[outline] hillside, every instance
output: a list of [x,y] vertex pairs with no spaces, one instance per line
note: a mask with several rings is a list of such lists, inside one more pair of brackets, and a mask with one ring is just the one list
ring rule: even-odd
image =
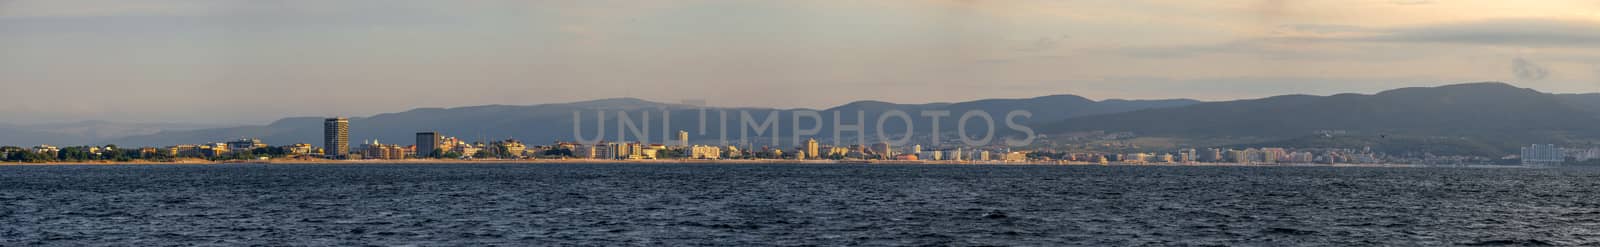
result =
[[[1516,87],[1502,83],[1472,83],[1426,88],[1401,88],[1371,95],[1345,94],[1329,96],[1292,95],[1259,99],[1206,103],[1174,108],[1154,109],[1065,120],[1040,126],[1044,133],[1066,133],[1086,131],[1128,131],[1144,136],[1165,136],[1197,139],[1231,137],[1277,138],[1285,140],[1327,133],[1364,137],[1363,142],[1382,142],[1387,137],[1456,137],[1474,147],[1489,146],[1500,152],[1507,152],[1527,143],[1561,143],[1600,136],[1600,117],[1569,98]],[[1312,145],[1316,142],[1283,142],[1270,144],[1298,144]],[[1473,153],[1488,153],[1481,149]]]
[[[596,112],[606,111],[606,140],[617,140],[617,111],[628,112],[631,119],[642,124],[645,112],[650,115],[652,125],[645,126],[652,142],[665,142],[663,136],[681,130],[691,131],[691,139],[699,143],[707,143],[718,138],[718,111],[728,111],[727,138],[735,140],[739,137],[740,111],[747,112],[760,121],[770,113],[776,113],[779,132],[775,136],[787,139],[792,135],[793,113],[807,109],[733,108],[707,108],[707,133],[700,134],[700,109],[692,106],[660,103],[628,98],[571,103],[524,106],[495,105],[452,108],[423,108],[403,112],[351,118],[351,141],[376,140],[386,143],[411,144],[417,131],[435,131],[473,141],[515,138],[539,144],[557,140],[574,140],[573,112],[581,112],[584,135],[591,137],[595,136]],[[1074,117],[1148,109],[1183,106],[1199,103],[1193,100],[1117,100],[1095,101],[1073,95],[1059,95],[1025,99],[996,99],[954,103],[902,104],[873,101],[860,101],[823,110],[821,136],[832,136],[833,111],[841,112],[843,124],[861,123],[852,113],[860,110],[866,117],[869,137],[874,135],[874,123],[879,115],[890,110],[905,111],[912,116],[918,134],[930,133],[932,122],[918,115],[921,110],[948,110],[954,113],[939,123],[945,131],[954,131],[956,117],[968,110],[986,111],[995,116],[999,130],[1005,130],[1002,117],[1011,110],[1025,110],[1034,113],[1033,119],[1022,124],[1054,122]],[[159,146],[186,143],[214,142],[249,137],[276,144],[305,143],[321,144],[322,117],[285,118],[268,125],[167,132],[116,139],[108,142],[124,145]],[[903,125],[894,119],[885,127],[892,133],[903,133]],[[670,115],[670,130],[664,130],[661,125],[663,109]],[[807,120],[800,124],[809,128],[817,123]],[[973,129],[983,126],[974,124]]]

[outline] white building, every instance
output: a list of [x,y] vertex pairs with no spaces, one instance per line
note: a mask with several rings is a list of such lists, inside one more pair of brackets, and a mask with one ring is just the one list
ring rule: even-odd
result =
[[1560,165],[1564,160],[1564,155],[1561,149],[1552,144],[1535,144],[1528,147],[1522,148],[1521,152],[1522,164],[1526,166],[1549,166]]

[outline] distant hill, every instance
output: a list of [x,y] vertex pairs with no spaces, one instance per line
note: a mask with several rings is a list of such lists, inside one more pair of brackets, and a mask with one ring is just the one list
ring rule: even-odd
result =
[[221,127],[219,125],[205,124],[155,123],[122,123],[103,121],[83,121],[70,123],[34,124],[21,125],[7,124],[0,124],[0,145],[19,146],[33,146],[42,144],[63,145],[96,145],[103,144],[107,140],[139,135],[147,135],[165,131],[190,130]]
[[[582,113],[583,135],[594,136],[597,111],[606,111],[606,140],[617,140],[617,111],[627,112],[633,121],[642,122],[646,111],[650,115],[652,124],[647,127],[651,142],[666,143],[662,136],[681,130],[689,131],[695,143],[710,143],[719,136],[718,111],[728,111],[727,130],[728,139],[738,140],[741,110],[760,120],[775,112],[780,129],[776,136],[789,139],[794,112],[808,109],[733,108],[707,108],[707,134],[699,133],[701,109],[694,106],[653,102],[629,98],[620,98],[572,103],[523,106],[494,105],[453,108],[422,108],[403,112],[351,118],[351,142],[356,143],[369,140],[406,145],[414,143],[414,133],[421,131],[434,131],[472,141],[516,138],[537,144],[558,140],[573,140],[573,111]],[[863,123],[852,114],[857,111],[864,112],[869,137],[874,134],[876,118],[889,110],[904,110],[914,119],[917,133],[928,133],[932,122],[917,114],[923,110],[948,110],[954,113],[939,123],[945,131],[954,131],[956,118],[963,112],[976,110],[988,112],[996,118],[997,130],[1005,130],[1003,117],[1011,110],[1027,110],[1035,115],[1026,124],[1054,122],[1074,117],[1199,104],[1196,100],[1114,100],[1096,101],[1073,95],[1058,95],[1026,99],[996,99],[954,103],[902,104],[873,101],[860,101],[823,110],[821,137],[831,136],[833,117],[830,111],[840,111],[843,124]],[[320,145],[322,138],[322,117],[304,117],[283,119],[267,125],[166,132],[115,139],[107,141],[123,145],[160,146],[177,144],[215,142],[241,138],[260,138],[272,144],[310,143]],[[884,128],[894,133],[903,133],[903,124],[893,120]],[[663,109],[670,115],[671,130],[662,130]],[[809,127],[817,124],[806,119],[801,125]],[[767,141],[753,143],[760,146]]]
[[1128,131],[1144,136],[1162,136],[1192,138],[1252,137],[1286,140],[1272,144],[1286,145],[1290,144],[1317,145],[1315,141],[1292,142],[1288,140],[1328,133],[1365,137],[1358,141],[1340,142],[1349,144],[1383,142],[1390,137],[1458,137],[1476,150],[1470,152],[1489,155],[1490,151],[1510,152],[1517,146],[1533,143],[1560,143],[1600,136],[1600,117],[1594,112],[1583,96],[1559,96],[1499,83],[1473,83],[1426,88],[1401,88],[1371,95],[1345,94],[1329,96],[1291,95],[1249,100],[1204,103],[1181,107],[1153,109],[1072,119],[1040,126],[1044,133],[1068,133],[1086,131]]
[[1598,115],[1600,115],[1600,93],[1591,93],[1587,94],[1562,94],[1556,95],[1567,102],[1571,105]]

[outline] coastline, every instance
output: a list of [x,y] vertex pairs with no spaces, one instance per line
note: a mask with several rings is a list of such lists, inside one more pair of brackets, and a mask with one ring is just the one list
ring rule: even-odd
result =
[[1525,168],[1520,166],[1474,165],[1455,165],[1371,164],[1249,164],[1227,163],[1111,163],[1107,164],[1076,162],[1017,162],[929,161],[861,160],[779,160],[771,159],[749,160],[696,160],[692,159],[672,160],[608,160],[586,159],[528,159],[506,160],[495,159],[455,160],[421,159],[381,160],[302,160],[281,159],[275,160],[223,161],[195,160],[185,160],[169,162],[138,161],[58,162],[32,163],[0,163],[0,166],[105,166],[128,165],[225,165],[248,164],[273,165],[448,165],[471,164],[713,164],[782,164],[805,165],[849,164],[864,165],[989,165],[1012,166],[1122,166],[1185,167],[1389,167],[1394,168],[1417,167],[1504,168]]

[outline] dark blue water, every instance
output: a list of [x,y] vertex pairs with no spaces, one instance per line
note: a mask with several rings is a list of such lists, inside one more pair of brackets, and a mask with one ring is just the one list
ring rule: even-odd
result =
[[1324,168],[1292,167],[1110,167],[691,165],[228,165],[224,166],[90,166],[0,167],[0,245],[421,245],[844,245],[1423,245],[1600,245],[1600,170],[1564,169]]

